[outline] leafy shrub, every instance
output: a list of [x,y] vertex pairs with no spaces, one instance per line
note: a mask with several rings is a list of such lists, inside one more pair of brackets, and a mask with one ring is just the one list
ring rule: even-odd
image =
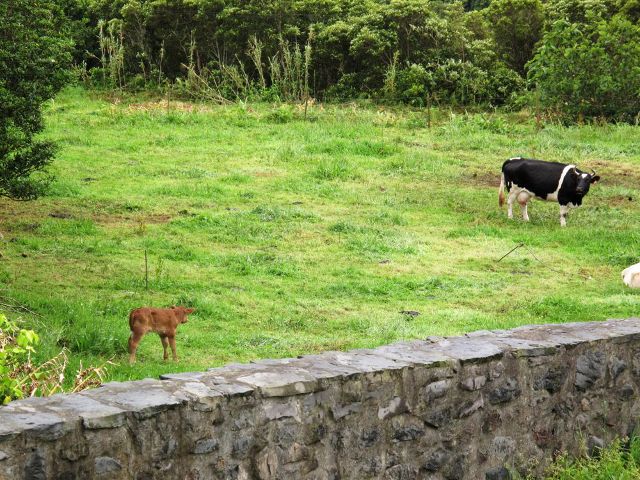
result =
[[450,59],[439,64],[434,68],[433,77],[435,85],[436,97],[442,101],[454,104],[461,104],[480,103],[487,99],[489,90],[489,76],[486,71],[469,62]]
[[592,20],[589,24],[571,23],[565,20],[557,20],[545,35],[535,56],[529,65],[529,78],[538,90],[541,107],[570,119],[600,117],[628,121],[633,121],[640,111],[640,28],[621,16],[615,16],[609,20]]
[[516,96],[524,91],[526,84],[525,79],[514,70],[499,62],[489,75],[489,85],[488,83],[489,96],[493,105],[498,105],[511,104]]
[[354,99],[358,97],[361,91],[361,83],[357,74],[352,73],[342,75],[338,81],[327,89],[325,95],[328,100],[339,101],[345,101]]
[[[67,353],[65,348],[56,356],[41,364],[35,364],[32,360],[32,355],[36,353],[35,348],[39,343],[39,336],[32,330],[19,328],[15,322],[9,320],[4,314],[0,314],[0,403],[6,404],[13,400],[31,396],[48,396],[64,390],[65,371],[68,363]],[[75,375],[72,385],[68,390],[74,392],[100,385],[106,376],[107,366],[112,363],[108,361],[99,367],[83,368],[81,364]]]
[[635,437],[627,442],[618,440],[609,447],[598,451],[598,455],[577,460],[572,460],[565,456],[556,461],[547,473],[547,480],[630,480],[640,478],[640,437]]
[[427,105],[427,97],[432,91],[434,86],[434,82],[432,73],[426,70],[422,65],[417,64],[413,64],[397,73],[395,85],[396,93],[396,99],[404,103],[421,107]]
[[31,354],[35,352],[34,346],[39,343],[39,336],[32,330],[21,329],[7,319],[5,315],[0,314],[0,399],[4,405],[14,399],[23,397],[26,389],[24,377],[21,373],[25,364],[30,365]]
[[49,175],[36,175],[49,165],[54,157],[55,147],[52,142],[40,139],[36,136],[43,128],[41,105],[56,94],[70,78],[71,41],[67,36],[68,27],[59,3],[51,0],[15,0],[0,2],[0,195],[23,200],[34,199],[44,192],[50,180]]

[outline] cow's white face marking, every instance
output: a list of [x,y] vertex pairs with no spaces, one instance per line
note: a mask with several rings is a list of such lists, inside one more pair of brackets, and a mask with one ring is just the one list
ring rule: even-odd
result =
[[563,170],[560,177],[558,184],[558,185],[555,191],[547,195],[546,200],[555,201],[557,201],[559,192],[560,189],[568,172],[572,169],[576,168],[575,165],[567,165]]

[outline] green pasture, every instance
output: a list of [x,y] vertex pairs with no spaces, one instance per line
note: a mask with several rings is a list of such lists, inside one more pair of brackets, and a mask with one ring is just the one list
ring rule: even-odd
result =
[[[60,150],[52,169],[56,176],[50,195],[32,203],[0,200],[0,306],[11,318],[21,319],[43,337],[37,358],[46,359],[67,347],[73,367],[113,359],[111,379],[154,377],[166,372],[203,369],[231,362],[373,346],[402,340],[535,323],[587,321],[638,315],[640,294],[623,286],[620,270],[640,260],[640,128],[626,125],[566,127],[549,124],[538,130],[531,114],[468,114],[434,109],[429,120],[425,111],[362,105],[310,105],[305,119],[303,107],[283,105],[198,105],[133,98],[110,99],[72,88],[46,106],[46,137],[58,142]],[[498,207],[499,170],[503,161],[514,154],[579,164],[583,169],[594,167],[603,178],[586,197],[582,208],[570,212],[567,229],[560,228],[558,204],[536,201],[529,208],[531,223],[506,219],[506,210]],[[141,343],[135,367],[127,364],[128,312],[139,305],[168,306],[176,303],[197,308],[189,323],[180,327],[177,342],[180,363],[163,362],[160,339],[149,334]],[[148,258],[148,290],[145,285],[145,250]],[[498,262],[501,257],[521,243],[525,244]]]

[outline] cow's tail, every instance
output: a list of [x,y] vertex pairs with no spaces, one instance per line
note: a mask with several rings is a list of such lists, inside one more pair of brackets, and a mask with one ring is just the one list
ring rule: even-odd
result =
[[499,188],[499,206],[501,207],[504,205],[505,201],[505,196],[504,192],[505,184],[505,179],[504,172],[501,172],[501,180]]

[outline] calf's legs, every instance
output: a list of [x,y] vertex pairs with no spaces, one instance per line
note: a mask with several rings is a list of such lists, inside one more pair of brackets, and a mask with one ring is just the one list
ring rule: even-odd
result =
[[[160,338],[163,346],[163,359],[168,360],[168,348],[170,345],[172,352],[173,360],[178,361],[176,350],[175,335],[160,334]],[[129,349],[129,363],[132,364],[136,362],[136,351],[140,341],[146,332],[142,333],[138,333],[133,330],[130,335],[128,343]]]
[[136,351],[139,343],[144,334],[140,334],[132,331],[130,335],[128,343],[129,351],[129,363],[131,364],[135,363]]
[[178,361],[176,350],[175,336],[169,336],[168,339],[169,343],[171,347],[173,358],[174,361]]
[[163,360],[167,360],[168,358],[168,354],[167,349],[169,345],[169,341],[166,335],[160,335],[160,337],[163,347]]

